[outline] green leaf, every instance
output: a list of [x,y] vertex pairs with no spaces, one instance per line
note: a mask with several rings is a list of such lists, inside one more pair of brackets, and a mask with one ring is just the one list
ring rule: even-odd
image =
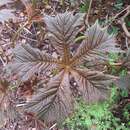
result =
[[130,22],[127,22],[127,24],[130,28]]
[[125,108],[129,110],[130,110],[130,103],[126,105]]
[[116,0],[115,6],[114,4],[115,9],[120,10],[122,9],[123,5],[123,0]]
[[124,97],[128,97],[128,91],[125,89],[123,89],[121,93],[121,96]]
[[80,9],[79,9],[81,13],[83,13],[87,12],[89,7],[89,3],[87,2],[85,3],[80,5]]
[[114,35],[118,34],[119,28],[115,26],[111,26],[111,27],[108,31],[109,34],[116,34]]

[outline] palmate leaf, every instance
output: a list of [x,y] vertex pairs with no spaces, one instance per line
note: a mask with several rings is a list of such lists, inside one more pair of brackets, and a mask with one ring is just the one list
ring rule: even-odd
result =
[[[27,45],[23,45],[19,46],[15,49],[15,58],[14,65],[11,65],[15,73],[17,73],[21,76],[23,80],[27,79],[35,73],[43,71],[44,73],[49,70],[50,71],[55,67],[57,67],[59,73],[51,79],[46,86],[41,86],[40,88],[29,102],[28,101],[24,109],[29,112],[36,113],[37,116],[47,122],[57,122],[61,121],[71,113],[73,109],[73,105],[75,99],[73,95],[74,89],[81,95],[86,102],[99,101],[105,99],[109,93],[109,86],[112,81],[115,77],[102,73],[104,72],[95,71],[94,67],[90,69],[80,69],[79,67],[83,61],[91,62],[95,65],[95,60],[100,63],[107,61],[107,53],[110,51],[118,52],[120,50],[115,47],[116,44],[114,36],[107,33],[107,28],[101,28],[97,22],[87,30],[85,34],[86,38],[87,39],[83,40],[75,52],[71,52],[70,46],[73,46],[79,27],[82,23],[83,15],[78,14],[74,15],[67,12],[63,14],[59,14],[54,17],[46,16],[45,21],[47,26],[47,30],[48,30],[50,34],[49,38],[52,44],[60,54],[60,59],[55,59],[51,56],[31,47]],[[72,86],[71,81],[72,77],[76,82],[78,86]]]
[[99,24],[98,25],[98,21],[96,21],[94,25],[93,24],[90,28],[89,27],[85,33],[86,37],[85,41],[84,39],[83,41],[78,48],[72,60],[75,63],[81,64],[80,60],[81,61],[86,60],[86,61],[90,61],[97,60],[99,62],[109,60],[107,59],[108,57],[107,53],[110,52],[119,52],[120,50],[120,49],[115,47],[116,43],[115,36],[113,34],[111,35],[108,34],[106,26],[105,28],[101,28]]
[[50,55],[49,54],[45,54],[45,53],[37,49],[32,48],[30,45],[23,44],[21,45],[16,47],[14,51],[14,63],[10,65],[10,67],[13,73],[17,74],[18,73],[20,77],[23,81],[28,80],[32,75],[36,73],[41,72],[41,70],[44,70],[44,73],[49,70],[53,69],[55,66],[56,68],[57,60]]
[[50,39],[52,44],[57,50],[60,54],[63,54],[65,50],[65,48],[69,48],[70,44],[72,45],[74,42],[76,36],[78,32],[79,26],[81,26],[83,23],[83,16],[84,16],[83,14],[79,14],[73,15],[73,13],[69,12],[69,13],[67,12],[63,14],[58,14],[58,15],[54,17],[46,16],[44,19],[45,22],[47,26],[48,31],[51,33],[49,39]]

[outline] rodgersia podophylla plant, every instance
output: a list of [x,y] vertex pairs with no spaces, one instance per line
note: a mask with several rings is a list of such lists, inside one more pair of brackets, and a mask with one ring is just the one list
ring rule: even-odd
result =
[[[30,101],[26,103],[25,108],[27,112],[35,113],[39,119],[41,119],[47,122],[60,122],[66,117],[73,112],[73,107],[75,100],[75,96],[79,96],[88,103],[90,103],[94,101],[98,101],[102,100],[106,98],[109,92],[109,86],[112,81],[115,77],[102,72],[102,68],[98,69],[98,65],[104,65],[108,60],[108,52],[117,52],[120,50],[115,47],[116,41],[114,35],[109,35],[107,32],[107,28],[101,28],[97,21],[95,24],[88,28],[84,33],[85,38],[79,43],[75,43],[77,36],[79,32],[79,28],[83,23],[83,15],[79,14],[74,15],[69,12],[64,13],[56,15],[55,17],[47,16],[46,15],[44,19],[48,33],[48,38],[51,44],[55,49],[60,58],[55,58],[49,54],[32,47],[27,44],[18,45],[14,50],[14,60],[11,66],[13,72],[19,75],[20,79],[24,81],[27,80],[35,74],[41,72],[44,74],[49,71],[57,70],[57,74],[52,77],[47,84],[43,86],[35,92]],[[81,66],[85,63],[85,67]],[[72,79],[75,84],[72,84]]]

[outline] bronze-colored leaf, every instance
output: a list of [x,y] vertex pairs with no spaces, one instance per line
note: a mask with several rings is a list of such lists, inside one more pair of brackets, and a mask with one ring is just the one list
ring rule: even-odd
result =
[[107,53],[110,52],[119,52],[120,50],[120,49],[115,47],[116,43],[116,42],[115,38],[113,34],[111,35],[110,36],[107,32],[107,28],[105,27],[106,28],[101,28],[97,21],[96,23],[86,30],[88,31],[85,32],[86,38],[87,39],[83,40],[83,41],[78,48],[72,60],[72,62],[81,64],[80,63],[79,61],[85,60],[88,61],[97,60],[98,62],[104,60],[102,61],[108,60],[107,57],[108,56]]
[[16,74],[18,74],[21,78],[24,81],[29,79],[33,74],[41,72],[43,69],[44,71],[44,73],[49,70],[53,69],[55,66],[56,68],[57,60],[48,54],[46,54],[43,52],[37,49],[35,49],[28,45],[24,44],[21,45],[17,46],[14,50],[14,63],[10,65],[11,70]]
[[90,103],[94,101],[100,101],[106,99],[109,93],[109,88],[110,88],[109,86],[111,82],[112,84],[112,82],[115,77],[110,75],[104,74],[102,72],[87,70],[75,70],[70,72],[72,73],[72,74],[79,87],[78,88],[78,89],[80,93],[80,94],[87,103]]
[[66,13],[56,15],[55,17],[46,16],[44,19],[47,26],[48,31],[51,33],[49,38],[50,38],[52,44],[57,50],[60,54],[63,53],[64,53],[64,49],[65,47],[69,48],[69,45],[74,43],[75,36],[76,36],[78,32],[79,26],[83,24],[83,16],[85,15],[81,14],[78,14],[74,15],[70,12],[66,12]]
[[31,101],[27,103],[26,108],[27,111],[34,113],[36,113],[39,118],[43,119],[48,122],[55,122],[55,121],[59,122],[63,121],[65,117],[69,115],[72,111],[73,107],[73,100],[70,89],[69,79],[69,75],[63,71],[56,76],[57,77],[52,78],[50,82],[48,83],[47,87],[40,89],[37,93],[32,99]]

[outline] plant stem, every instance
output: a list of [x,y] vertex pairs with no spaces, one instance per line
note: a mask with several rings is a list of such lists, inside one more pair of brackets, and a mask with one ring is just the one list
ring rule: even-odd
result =
[[118,13],[113,17],[109,20],[108,20],[107,24],[109,24],[106,26],[110,26],[115,19],[125,11],[129,9],[130,7],[130,5],[128,6],[124,9]]

